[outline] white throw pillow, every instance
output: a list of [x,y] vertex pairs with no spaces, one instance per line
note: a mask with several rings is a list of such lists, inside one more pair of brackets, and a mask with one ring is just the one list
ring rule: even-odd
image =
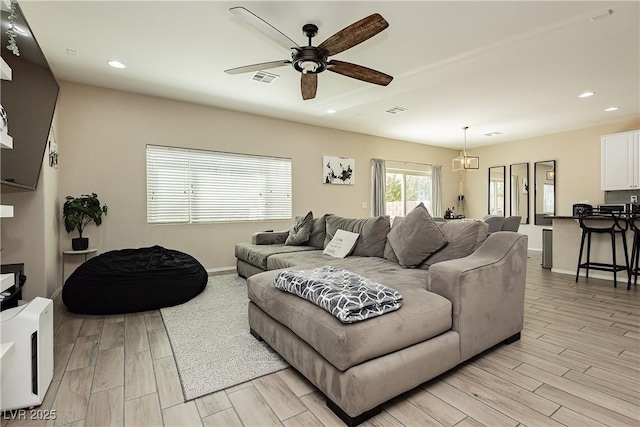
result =
[[333,238],[327,245],[323,252],[323,254],[338,258],[344,258],[350,253],[351,253],[360,234],[338,229]]

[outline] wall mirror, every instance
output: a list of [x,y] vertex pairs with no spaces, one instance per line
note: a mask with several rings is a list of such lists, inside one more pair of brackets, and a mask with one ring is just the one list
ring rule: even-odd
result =
[[555,215],[555,188],[556,166],[555,160],[536,162],[534,165],[534,172],[535,186],[534,197],[535,225],[552,225],[552,220],[546,216]]
[[529,164],[527,163],[510,164],[510,216],[521,216],[521,224],[529,224]]
[[505,216],[505,166],[496,166],[488,168],[488,214],[495,215]]

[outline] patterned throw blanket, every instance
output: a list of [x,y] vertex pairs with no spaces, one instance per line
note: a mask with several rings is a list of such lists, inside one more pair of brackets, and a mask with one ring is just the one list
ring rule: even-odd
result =
[[401,305],[402,296],[395,290],[347,270],[328,266],[307,270],[287,270],[280,273],[274,278],[274,285],[279,289],[292,293],[309,301],[329,312],[344,323],[352,323],[381,315],[399,309]]

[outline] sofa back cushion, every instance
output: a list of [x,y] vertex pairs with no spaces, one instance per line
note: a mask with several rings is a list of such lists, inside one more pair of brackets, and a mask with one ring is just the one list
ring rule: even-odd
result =
[[326,221],[326,234],[324,246],[326,246],[333,238],[338,229],[360,234],[360,236],[351,255],[356,256],[382,257],[390,227],[390,220],[388,216],[381,216],[363,219],[345,218],[337,216],[329,216]]
[[309,240],[307,241],[307,245],[314,247],[318,249],[325,249],[326,227],[326,221],[328,217],[332,216],[332,214],[326,214],[321,217],[314,219]]
[[454,220],[439,224],[439,225],[449,243],[431,256],[419,267],[426,268],[438,262],[465,257],[473,253],[486,239],[488,235],[488,229],[487,224],[482,221],[466,221]]

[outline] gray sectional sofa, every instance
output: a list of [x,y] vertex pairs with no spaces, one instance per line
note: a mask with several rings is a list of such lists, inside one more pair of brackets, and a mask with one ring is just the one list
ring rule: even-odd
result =
[[[328,406],[349,425],[355,425],[379,412],[383,403],[445,372],[466,360],[499,343],[518,340],[523,324],[525,281],[527,258],[527,235],[511,232],[487,233],[487,225],[480,221],[452,221],[435,224],[430,218],[408,221],[410,214],[405,218],[395,218],[392,228],[387,216],[362,219],[343,218],[328,214],[314,220],[309,241],[301,246],[284,245],[290,232],[267,232],[254,234],[251,242],[236,245],[238,275],[248,278],[249,322],[252,334],[267,343],[321,391],[326,395]],[[281,269],[299,269],[325,266],[342,267],[397,290],[403,297],[401,309],[350,325],[343,323],[323,309],[297,296],[275,288],[272,281]],[[332,258],[322,252],[338,228],[361,234],[352,253],[344,258]],[[444,241],[444,246],[427,254],[425,259],[406,268],[407,258],[422,258],[426,247],[434,248],[433,239]]]

